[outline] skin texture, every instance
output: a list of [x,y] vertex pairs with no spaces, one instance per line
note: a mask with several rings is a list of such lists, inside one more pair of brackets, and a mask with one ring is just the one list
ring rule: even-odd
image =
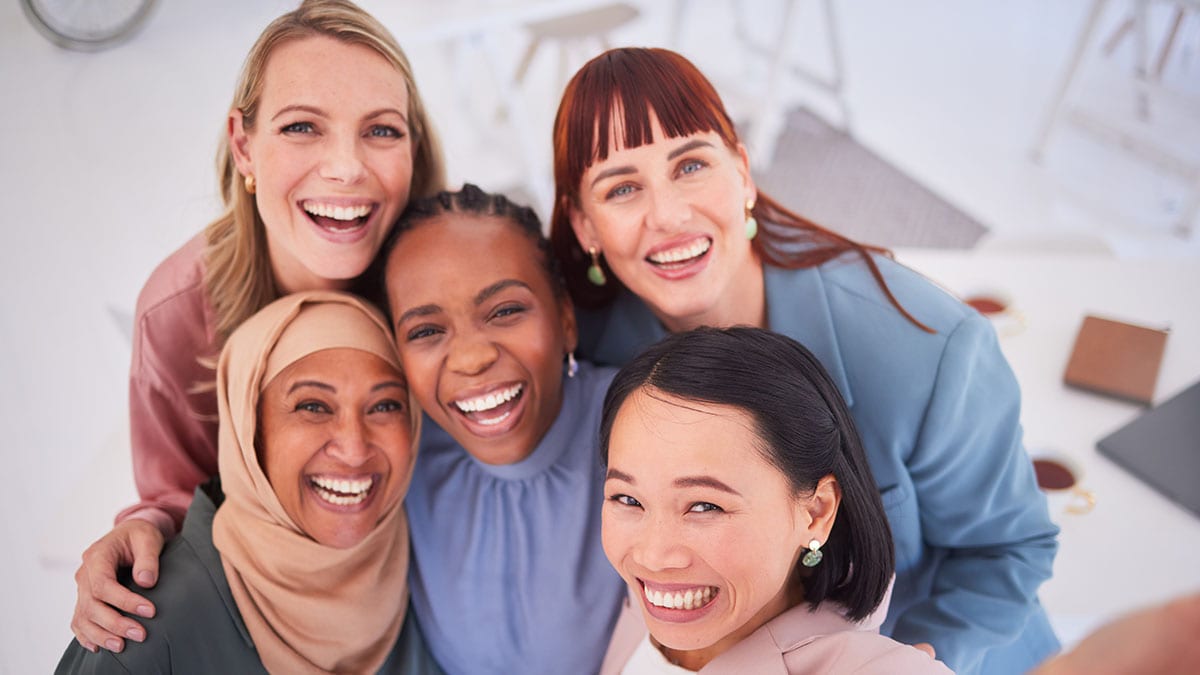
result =
[[[618,147],[615,143],[622,135],[614,128],[608,156],[585,170],[581,184],[579,204],[571,209],[571,224],[583,248],[601,250],[611,270],[631,291],[638,295],[669,329],[676,332],[702,325],[765,325],[765,301],[761,266],[746,235],[746,206],[757,194],[744,147],[729,148],[714,131],[667,139],[652,114],[653,142],[634,148]],[[669,252],[697,251],[708,244],[708,252],[672,266],[651,262]]]
[[[265,225],[273,270],[281,292],[323,288],[344,288],[367,268],[408,199],[412,174],[412,145],[407,125],[408,89],[402,75],[382,56],[368,48],[318,36],[283,43],[276,48],[265,69],[263,94],[254,129],[247,129],[240,111],[230,111],[225,130],[240,174],[256,178],[255,200]],[[127,639],[142,641],[146,633],[140,624],[116,611],[152,618],[154,605],[116,582],[116,568],[132,564],[134,582],[147,589],[156,584],[163,535],[147,522],[132,520],[121,523],[85,551],[76,577],[78,596],[70,627],[82,646],[94,651],[99,645],[118,653]],[[308,201],[344,207],[367,206],[371,209],[365,225],[356,231],[326,237],[300,205]]]
[[1111,622],[1090,634],[1069,651],[1052,658],[1033,671],[1030,675],[1121,675],[1135,673],[1142,675],[1182,675],[1200,673],[1200,593],[1194,593],[1158,606],[1132,613]]
[[[407,400],[408,392],[402,375],[376,355],[352,348],[320,350],[288,366],[264,389],[260,404],[260,462],[286,513],[296,525],[318,543],[335,548],[350,548],[360,543],[391,506],[400,501],[415,459]],[[321,497],[331,493],[316,486],[313,480],[371,481],[360,502],[342,505]]]
[[[267,61],[260,107],[251,129],[237,109],[229,115],[230,144],[240,174],[256,178],[256,204],[266,226],[267,240],[276,280],[285,291],[343,287],[368,267],[408,199],[412,173],[412,145],[407,121],[408,91],[402,76],[384,57],[366,46],[347,44],[326,36],[317,36],[281,43]],[[354,226],[314,217],[303,207],[316,203],[342,207],[366,207],[371,211]]]
[[[765,459],[750,415],[734,407],[682,400],[658,391],[642,389],[632,394],[620,408],[612,428],[602,521],[602,536],[605,553],[641,604],[644,619],[654,641],[669,659],[696,671],[770,620],[803,599],[803,590],[793,573],[810,540],[826,541],[840,502],[840,490],[832,475],[822,479],[811,494],[795,494],[785,476]],[[646,599],[645,590],[678,592],[712,587],[712,602],[696,609],[659,608]]]
[[[423,222],[404,234],[390,254],[386,274],[397,345],[411,387],[425,412],[478,460],[490,464],[510,464],[528,457],[556,419],[562,402],[562,374],[565,354],[575,348],[577,334],[570,302],[564,294],[556,294],[535,243],[514,224],[496,217],[458,214],[444,214]],[[521,392],[509,402],[489,410],[464,414],[457,403],[513,390],[518,386]]]

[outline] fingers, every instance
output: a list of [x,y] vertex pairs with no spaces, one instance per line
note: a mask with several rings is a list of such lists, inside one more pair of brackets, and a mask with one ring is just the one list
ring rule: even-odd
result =
[[929,643],[918,643],[911,646],[917,649],[928,654],[932,658],[936,659],[936,653],[934,647]]
[[155,585],[157,581],[159,565],[159,556],[164,545],[163,534],[153,525],[148,524],[147,528],[141,528],[131,531],[130,542],[133,558],[133,580],[143,588],[149,588]]
[[162,536],[155,526],[147,522],[126,521],[89,547],[82,556],[82,564],[75,574],[77,586],[77,602],[71,623],[72,632],[83,647],[93,651],[100,647],[119,653],[124,647],[124,640],[129,639],[140,642],[145,639],[145,629],[135,620],[122,614],[117,610],[147,618],[154,617],[155,607],[150,601],[126,588],[116,580],[117,566],[140,562],[141,568],[134,573],[144,579],[156,580],[158,569],[158,554],[162,546]]

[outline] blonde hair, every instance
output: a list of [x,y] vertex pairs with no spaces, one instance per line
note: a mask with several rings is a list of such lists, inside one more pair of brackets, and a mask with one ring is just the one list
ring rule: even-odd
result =
[[[318,35],[331,37],[345,43],[369,47],[387,59],[403,75],[408,91],[408,121],[413,147],[413,169],[410,195],[414,198],[426,197],[444,189],[445,169],[440,143],[415,84],[412,67],[393,35],[374,17],[347,0],[304,0],[298,8],[277,18],[262,33],[246,57],[230,109],[241,111],[246,129],[254,126],[262,93],[266,64],[274,49],[285,42]],[[227,136],[223,134],[217,157],[219,184],[226,211],[206,227],[205,282],[207,296],[216,318],[215,332],[218,349],[238,325],[279,296],[272,270],[263,222],[235,164]]]

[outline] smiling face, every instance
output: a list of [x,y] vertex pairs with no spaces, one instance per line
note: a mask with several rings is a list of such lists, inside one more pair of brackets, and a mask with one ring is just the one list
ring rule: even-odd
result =
[[347,549],[359,543],[402,496],[411,474],[414,458],[407,388],[403,376],[384,360],[370,353],[348,347],[318,351],[293,363],[278,374],[263,391],[259,404],[260,462],[280,502],[293,522],[319,544]]
[[784,475],[764,459],[752,417],[733,407],[682,400],[660,392],[638,389],[625,400],[613,423],[608,449],[609,464],[602,515],[603,548],[640,603],[651,636],[685,666],[703,665],[800,600],[791,578],[802,549],[815,535],[824,541],[824,530],[814,531],[805,498],[795,496]]
[[576,343],[574,316],[566,296],[555,293],[536,243],[515,224],[498,217],[445,213],[422,222],[399,238],[387,261],[386,277],[398,348],[410,384],[423,409],[478,460],[490,464],[511,464],[527,457],[551,426],[561,407],[563,359]]
[[635,148],[618,147],[615,141],[623,136],[614,126],[608,156],[587,168],[581,181],[579,203],[570,213],[572,227],[584,250],[594,247],[602,251],[610,268],[631,291],[640,297],[669,329],[682,330],[702,325],[763,324],[762,267],[745,233],[745,206],[756,194],[744,148],[730,149],[716,132],[704,132],[667,139],[652,112],[653,141]]
[[252,129],[238,110],[231,113],[229,121],[230,145],[240,174],[256,179],[255,203],[266,228],[267,242],[277,283],[286,292],[322,288],[343,288],[367,268],[408,199],[413,167],[413,148],[408,126],[409,95],[403,75],[381,55],[368,47],[345,43],[323,35],[284,42],[275,48],[266,65],[260,103]]

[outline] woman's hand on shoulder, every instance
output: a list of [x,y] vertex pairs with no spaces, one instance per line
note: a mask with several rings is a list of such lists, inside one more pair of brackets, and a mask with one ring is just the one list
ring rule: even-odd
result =
[[99,646],[118,653],[124,648],[124,638],[140,642],[145,639],[145,629],[137,622],[121,614],[118,610],[148,618],[154,617],[155,607],[150,601],[124,587],[116,578],[118,568],[132,565],[134,582],[144,588],[150,588],[157,582],[159,557],[164,544],[164,535],[154,524],[146,520],[133,518],[120,523],[93,544],[83,553],[81,565],[75,575],[77,586],[77,602],[71,624],[72,632],[83,647],[94,652]]

